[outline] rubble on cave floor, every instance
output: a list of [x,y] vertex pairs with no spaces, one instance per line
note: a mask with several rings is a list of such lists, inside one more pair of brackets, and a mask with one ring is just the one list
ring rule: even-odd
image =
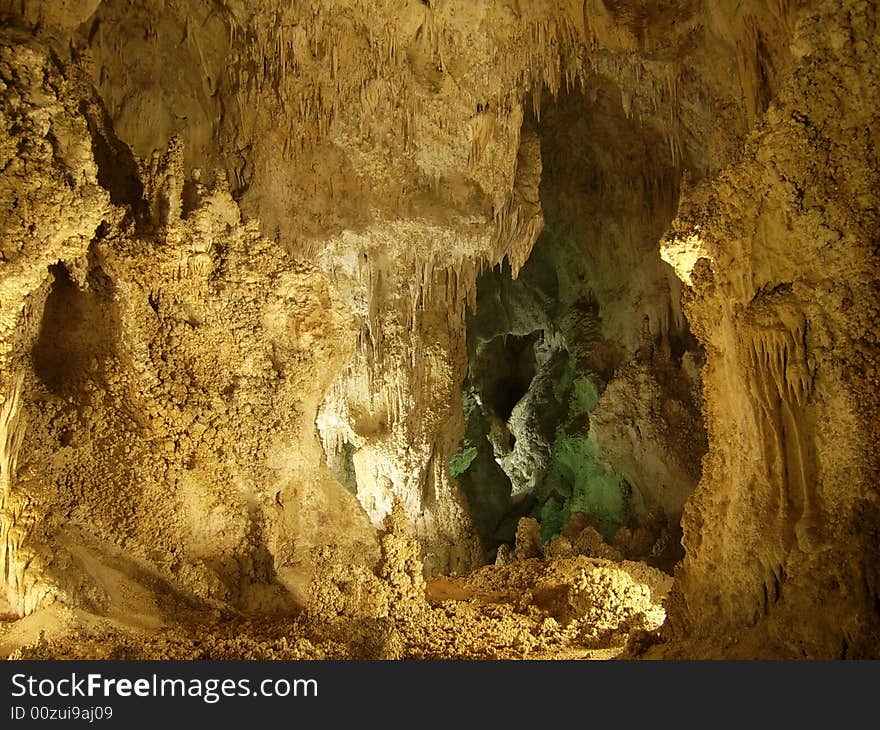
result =
[[[516,557],[516,550],[507,564],[486,566],[464,577],[423,578],[419,543],[407,535],[399,506],[389,517],[381,541],[381,561],[371,569],[355,563],[348,554],[321,549],[305,608],[297,615],[253,618],[190,610],[185,621],[150,630],[54,604],[23,620],[0,622],[0,651],[13,659],[361,659],[581,659],[612,658],[621,652],[630,636],[658,630],[666,617],[662,602],[671,587],[672,577],[643,563],[624,560],[621,556],[597,557],[573,552],[564,557]],[[36,635],[24,644],[24,621]],[[23,645],[9,651],[15,636]]]

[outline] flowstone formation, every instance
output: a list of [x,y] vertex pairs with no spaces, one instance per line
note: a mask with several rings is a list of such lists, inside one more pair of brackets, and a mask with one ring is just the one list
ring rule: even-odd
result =
[[655,2],[648,0],[168,0],[0,1],[0,654],[25,656],[528,657],[639,655],[682,657],[864,657],[880,655],[878,405],[878,9],[866,0]]
[[[678,585],[674,631],[683,636],[736,627],[754,627],[731,652],[758,653],[757,642],[781,655],[839,657],[876,655],[878,638],[877,508],[878,358],[878,156],[872,136],[878,122],[877,9],[869,3],[826,4],[801,19],[790,46],[799,63],[769,106],[756,132],[747,140],[742,158],[716,181],[690,185],[662,250],[691,285],[686,300],[687,314],[709,355],[703,375],[710,443],[702,481],[684,517],[685,558]],[[722,516],[727,527],[712,529]]]

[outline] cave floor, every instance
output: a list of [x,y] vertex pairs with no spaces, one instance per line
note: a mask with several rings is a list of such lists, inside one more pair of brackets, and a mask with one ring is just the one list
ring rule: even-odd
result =
[[658,629],[665,616],[660,603],[672,579],[643,564],[576,556],[567,558],[527,559],[500,566],[486,566],[465,577],[438,577],[427,580],[423,597],[404,606],[393,607],[387,616],[319,614],[308,604],[283,615],[247,615],[195,605],[160,589],[135,571],[123,572],[120,565],[90,564],[91,572],[114,587],[112,599],[101,612],[70,607],[59,600],[19,619],[9,605],[0,605],[0,659],[494,659],[581,660],[612,659],[623,653],[630,635]]

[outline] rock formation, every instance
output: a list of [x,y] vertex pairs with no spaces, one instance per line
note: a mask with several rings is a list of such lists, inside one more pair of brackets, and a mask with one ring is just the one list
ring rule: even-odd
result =
[[880,181],[877,7],[866,0],[658,2],[635,0],[89,0],[0,0],[0,596],[0,653],[24,656],[198,656],[187,626],[209,624],[211,656],[326,657],[604,656],[620,651],[670,657],[863,657],[880,655],[877,488]]

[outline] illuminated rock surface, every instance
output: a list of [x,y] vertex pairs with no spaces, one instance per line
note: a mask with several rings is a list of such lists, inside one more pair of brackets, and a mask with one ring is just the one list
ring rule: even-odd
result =
[[880,652],[878,262],[880,183],[877,7],[865,1],[669,3],[629,0],[221,0],[0,2],[0,654],[30,657],[609,657],[621,653],[665,657],[876,657]]

